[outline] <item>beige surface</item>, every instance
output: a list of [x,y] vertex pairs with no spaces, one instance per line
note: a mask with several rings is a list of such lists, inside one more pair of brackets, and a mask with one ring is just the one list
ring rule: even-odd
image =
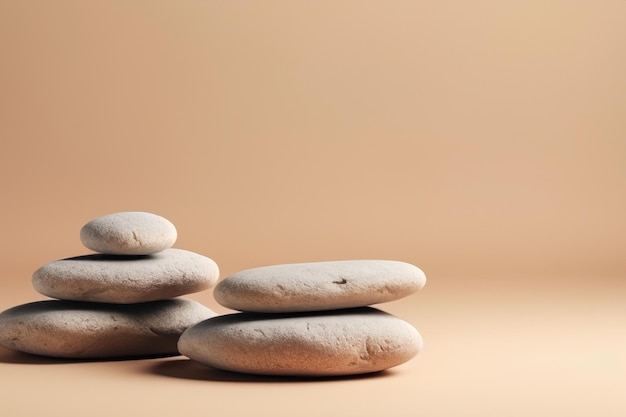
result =
[[[157,416],[185,410],[197,415],[221,414],[292,415],[297,406],[312,416],[351,409],[361,415],[486,415],[625,415],[626,407],[620,395],[625,382],[626,178],[626,1],[587,2],[566,0],[493,1],[250,1],[21,1],[0,0],[0,202],[0,309],[39,298],[29,285],[30,274],[47,261],[87,253],[80,243],[78,230],[91,218],[121,210],[148,210],[171,219],[180,233],[176,246],[214,258],[224,275],[266,264],[343,259],[384,258],[415,263],[430,279],[423,293],[389,306],[422,331],[426,345],[423,355],[383,377],[321,382],[279,382],[249,381],[201,370],[179,360],[45,364],[1,351],[0,404],[8,415],[71,415],[124,413],[144,407]],[[196,296],[212,307],[211,293]]]
[[549,288],[542,282],[505,288],[496,286],[475,290],[465,287],[452,291],[435,284],[409,299],[379,306],[411,322],[420,330],[425,340],[424,350],[413,360],[385,373],[363,378],[312,380],[249,377],[217,371],[191,362],[183,357],[120,362],[73,362],[39,359],[0,350],[0,388],[4,395],[0,407],[5,416],[30,416],[40,413],[52,416],[106,416],[136,413],[143,415],[165,416],[183,414],[193,416],[294,416],[344,415],[349,416],[550,416],[559,415],[620,417],[626,412],[623,388],[626,384],[626,320],[625,285],[598,281],[594,283],[574,282],[564,289]]

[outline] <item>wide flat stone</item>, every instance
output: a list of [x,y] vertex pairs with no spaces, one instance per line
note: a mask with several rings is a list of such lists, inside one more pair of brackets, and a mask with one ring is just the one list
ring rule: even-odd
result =
[[80,232],[81,241],[87,248],[100,253],[123,255],[144,255],[156,253],[169,248],[174,244],[177,238],[177,231],[174,225],[168,220],[161,216],[146,212],[119,212],[95,218],[83,226]]
[[97,254],[82,256],[54,261],[41,267],[33,274],[32,283],[35,289],[42,294],[54,298],[69,300],[110,303],[134,303],[166,299],[207,289],[215,285],[219,275],[219,269],[216,263],[211,259],[193,252],[179,249],[170,249],[151,255],[133,257]]
[[254,312],[291,312],[327,310],[371,305],[395,300],[411,294],[422,288],[426,281],[425,275],[418,267],[404,262],[385,260],[356,260],[276,265],[255,268],[235,273],[218,283],[214,291],[214,296],[221,305],[236,310]]
[[28,353],[46,356],[69,358],[110,358],[177,354],[177,341],[185,329],[216,314],[210,309],[192,300],[175,299],[128,305],[120,305],[51,300],[30,303],[14,307],[0,314],[0,344],[7,348]]
[[274,375],[322,376],[357,374],[375,372],[399,365],[413,358],[422,349],[422,338],[415,328],[403,320],[373,308],[366,307],[317,313],[279,314],[236,313],[209,319],[195,325],[185,331],[179,341],[179,352],[198,362],[216,368],[244,373]]

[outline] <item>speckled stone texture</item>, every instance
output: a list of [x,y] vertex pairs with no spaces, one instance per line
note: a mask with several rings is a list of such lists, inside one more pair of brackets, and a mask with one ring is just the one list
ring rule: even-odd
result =
[[189,327],[216,315],[210,309],[192,300],[175,299],[130,305],[101,304],[54,300],[35,302],[14,307],[0,314],[0,344],[7,348],[28,353],[46,356],[68,358],[111,358],[178,354],[177,342],[181,334]]
[[54,298],[67,300],[126,304],[151,301],[175,297],[204,290],[214,286],[219,276],[219,269],[216,263],[208,257],[180,249],[169,249],[156,254],[133,257],[95,254],[54,261],[39,268],[33,275],[32,282],[35,289],[42,294]]
[[198,362],[217,368],[244,373],[274,375],[311,376],[327,376],[369,373],[383,370],[404,363],[416,355],[422,349],[422,338],[415,328],[406,322],[385,312],[369,307],[315,313],[275,314],[238,313],[212,318],[187,329],[180,338],[178,346],[181,353]]
[[215,288],[214,297],[223,306],[236,310],[252,312],[291,312],[327,310],[357,307],[392,301],[414,293],[423,287],[426,281],[425,275],[418,267],[404,262],[385,260],[352,260],[278,265],[266,266],[238,272],[222,280]]
[[145,212],[118,212],[93,219],[83,226],[80,232],[81,241],[87,248],[100,253],[122,255],[146,255],[160,252],[171,247],[177,239],[177,231],[174,225],[168,220],[158,215]]

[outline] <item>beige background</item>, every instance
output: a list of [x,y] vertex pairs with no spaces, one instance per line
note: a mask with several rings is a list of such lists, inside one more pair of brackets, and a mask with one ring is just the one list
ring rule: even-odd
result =
[[[197,367],[182,358],[160,361],[48,364],[1,350],[0,386],[7,415],[31,415],[47,407],[47,415],[80,415],[96,404],[101,415],[144,407],[157,416],[185,410],[194,413],[293,415],[297,407],[312,415],[329,415],[334,408],[346,415],[530,415],[624,415],[626,406],[617,388],[626,384],[626,219],[626,2],[622,1],[323,1],[22,1],[0,0],[0,189],[2,193],[0,289],[0,309],[43,297],[30,288],[31,272],[50,260],[85,253],[78,238],[79,227],[95,216],[122,210],[149,210],[171,219],[179,228],[178,246],[216,259],[224,276],[244,268],[274,263],[359,258],[401,259],[422,267],[430,280],[422,293],[382,307],[407,319],[423,333],[427,348],[418,358],[383,377],[298,383],[227,377]],[[223,313],[207,292],[192,296]],[[29,400],[34,391],[42,401]]]

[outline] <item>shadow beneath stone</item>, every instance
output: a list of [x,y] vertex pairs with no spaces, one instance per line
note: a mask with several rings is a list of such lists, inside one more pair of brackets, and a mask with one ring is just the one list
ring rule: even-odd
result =
[[170,354],[166,355],[158,355],[135,357],[100,358],[61,358],[36,355],[12,350],[0,347],[0,363],[15,364],[53,365],[58,364],[92,363],[97,362],[109,362],[132,361],[158,359],[169,358],[174,357],[179,355]]
[[105,254],[95,253],[93,254],[82,255],[61,259],[64,261],[85,261],[89,262],[96,261],[109,261],[114,262],[125,261],[142,260],[155,259],[155,255],[119,255]]
[[189,359],[173,359],[175,360],[159,361],[151,364],[146,368],[147,372],[158,375],[174,378],[205,381],[224,382],[255,383],[307,383],[379,378],[387,377],[393,375],[393,371],[385,370],[373,373],[343,376],[317,377],[280,376],[264,375],[256,375],[233,372],[221,370],[204,365]]

